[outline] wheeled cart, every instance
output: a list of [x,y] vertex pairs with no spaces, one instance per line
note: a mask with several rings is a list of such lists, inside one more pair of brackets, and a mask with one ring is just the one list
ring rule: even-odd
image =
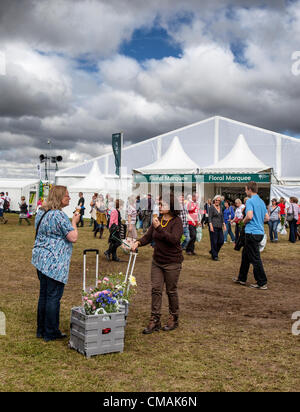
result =
[[[126,320],[128,313],[128,303],[124,302],[120,307],[120,312],[92,315],[86,315],[83,307],[75,307],[71,309],[70,336],[69,347],[76,350],[88,358],[94,355],[116,352],[123,352],[124,348],[124,343]],[[98,273],[99,249],[88,249],[83,251],[83,290],[86,291],[86,254],[96,252],[96,286],[98,282]],[[129,269],[132,262],[132,255],[131,253],[126,275],[126,283],[129,279]],[[136,257],[134,253],[134,263],[130,273],[132,274]],[[129,281],[127,287],[129,289]]]

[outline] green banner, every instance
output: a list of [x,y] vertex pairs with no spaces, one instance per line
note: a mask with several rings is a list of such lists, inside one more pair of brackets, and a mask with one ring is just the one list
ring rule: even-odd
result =
[[42,181],[40,181],[39,186],[39,199],[42,199],[43,198],[43,194],[44,190]]
[[262,174],[208,174],[204,175],[204,182],[209,183],[242,183],[240,184],[248,183],[252,181],[259,183],[270,183],[270,174],[266,174],[264,173]]
[[170,175],[166,174],[162,175],[149,174],[145,175],[139,174],[135,174],[134,177],[134,181],[137,183],[149,182],[152,183],[190,183],[195,181],[194,179],[193,181],[194,175]]
[[243,184],[248,183],[252,181],[259,183],[270,183],[270,174],[264,174],[266,173],[262,174],[172,174],[134,174],[134,182],[137,183],[199,183],[238,183]]
[[115,163],[116,169],[115,173],[119,176],[120,176],[121,158],[122,144],[122,133],[114,133],[116,134],[112,134],[112,145],[113,151],[115,158]]

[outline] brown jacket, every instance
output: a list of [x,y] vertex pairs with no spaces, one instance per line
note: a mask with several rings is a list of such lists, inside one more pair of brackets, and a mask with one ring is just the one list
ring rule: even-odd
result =
[[162,264],[177,263],[181,263],[183,259],[181,244],[181,239],[183,232],[183,227],[181,218],[178,216],[171,219],[166,227],[159,226],[156,230],[152,224],[147,232],[139,241],[142,247],[146,245],[153,241],[155,242],[154,249],[154,253],[153,257],[156,262]]

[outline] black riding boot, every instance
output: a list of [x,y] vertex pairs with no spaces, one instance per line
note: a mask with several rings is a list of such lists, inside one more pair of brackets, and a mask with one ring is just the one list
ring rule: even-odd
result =
[[102,226],[100,229],[100,238],[101,240],[103,235],[104,229]]

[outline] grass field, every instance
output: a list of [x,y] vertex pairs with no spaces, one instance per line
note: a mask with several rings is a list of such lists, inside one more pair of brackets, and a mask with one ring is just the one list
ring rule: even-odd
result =
[[[148,321],[150,308],[150,269],[152,250],[150,246],[140,249],[135,272],[138,284],[138,292],[130,308],[126,333],[124,353],[101,355],[88,359],[68,348],[67,341],[44,342],[35,338],[36,313],[39,285],[35,269],[31,264],[31,251],[34,240],[34,226],[17,226],[17,215],[8,215],[9,223],[0,227],[0,310],[5,313],[7,322],[7,335],[0,337],[0,391],[132,391],[136,392],[159,391],[300,391],[300,336],[292,336],[292,312],[300,311],[300,243],[289,244],[286,237],[281,238],[278,244],[269,243],[262,256],[269,281],[269,291],[259,291],[233,284],[231,278],[239,272],[240,253],[233,250],[232,244],[226,244],[222,249],[219,263],[209,259],[209,245],[206,229],[202,242],[196,245],[197,256],[185,256],[179,285],[180,305],[180,326],[176,331],[155,333],[146,336],[141,333]],[[103,240],[95,239],[88,224],[83,228],[79,228],[79,240],[74,247],[69,278],[62,301],[61,312],[61,330],[69,334],[70,308],[81,303],[82,253],[83,248],[98,248],[103,252],[107,246],[107,231]],[[128,257],[119,250],[119,255],[123,262],[109,263],[100,255],[100,271],[126,271]],[[95,260],[88,261],[88,275],[93,278]],[[163,307],[163,321],[168,318],[167,301],[164,296]],[[253,280],[252,271],[249,275],[249,282]]]

